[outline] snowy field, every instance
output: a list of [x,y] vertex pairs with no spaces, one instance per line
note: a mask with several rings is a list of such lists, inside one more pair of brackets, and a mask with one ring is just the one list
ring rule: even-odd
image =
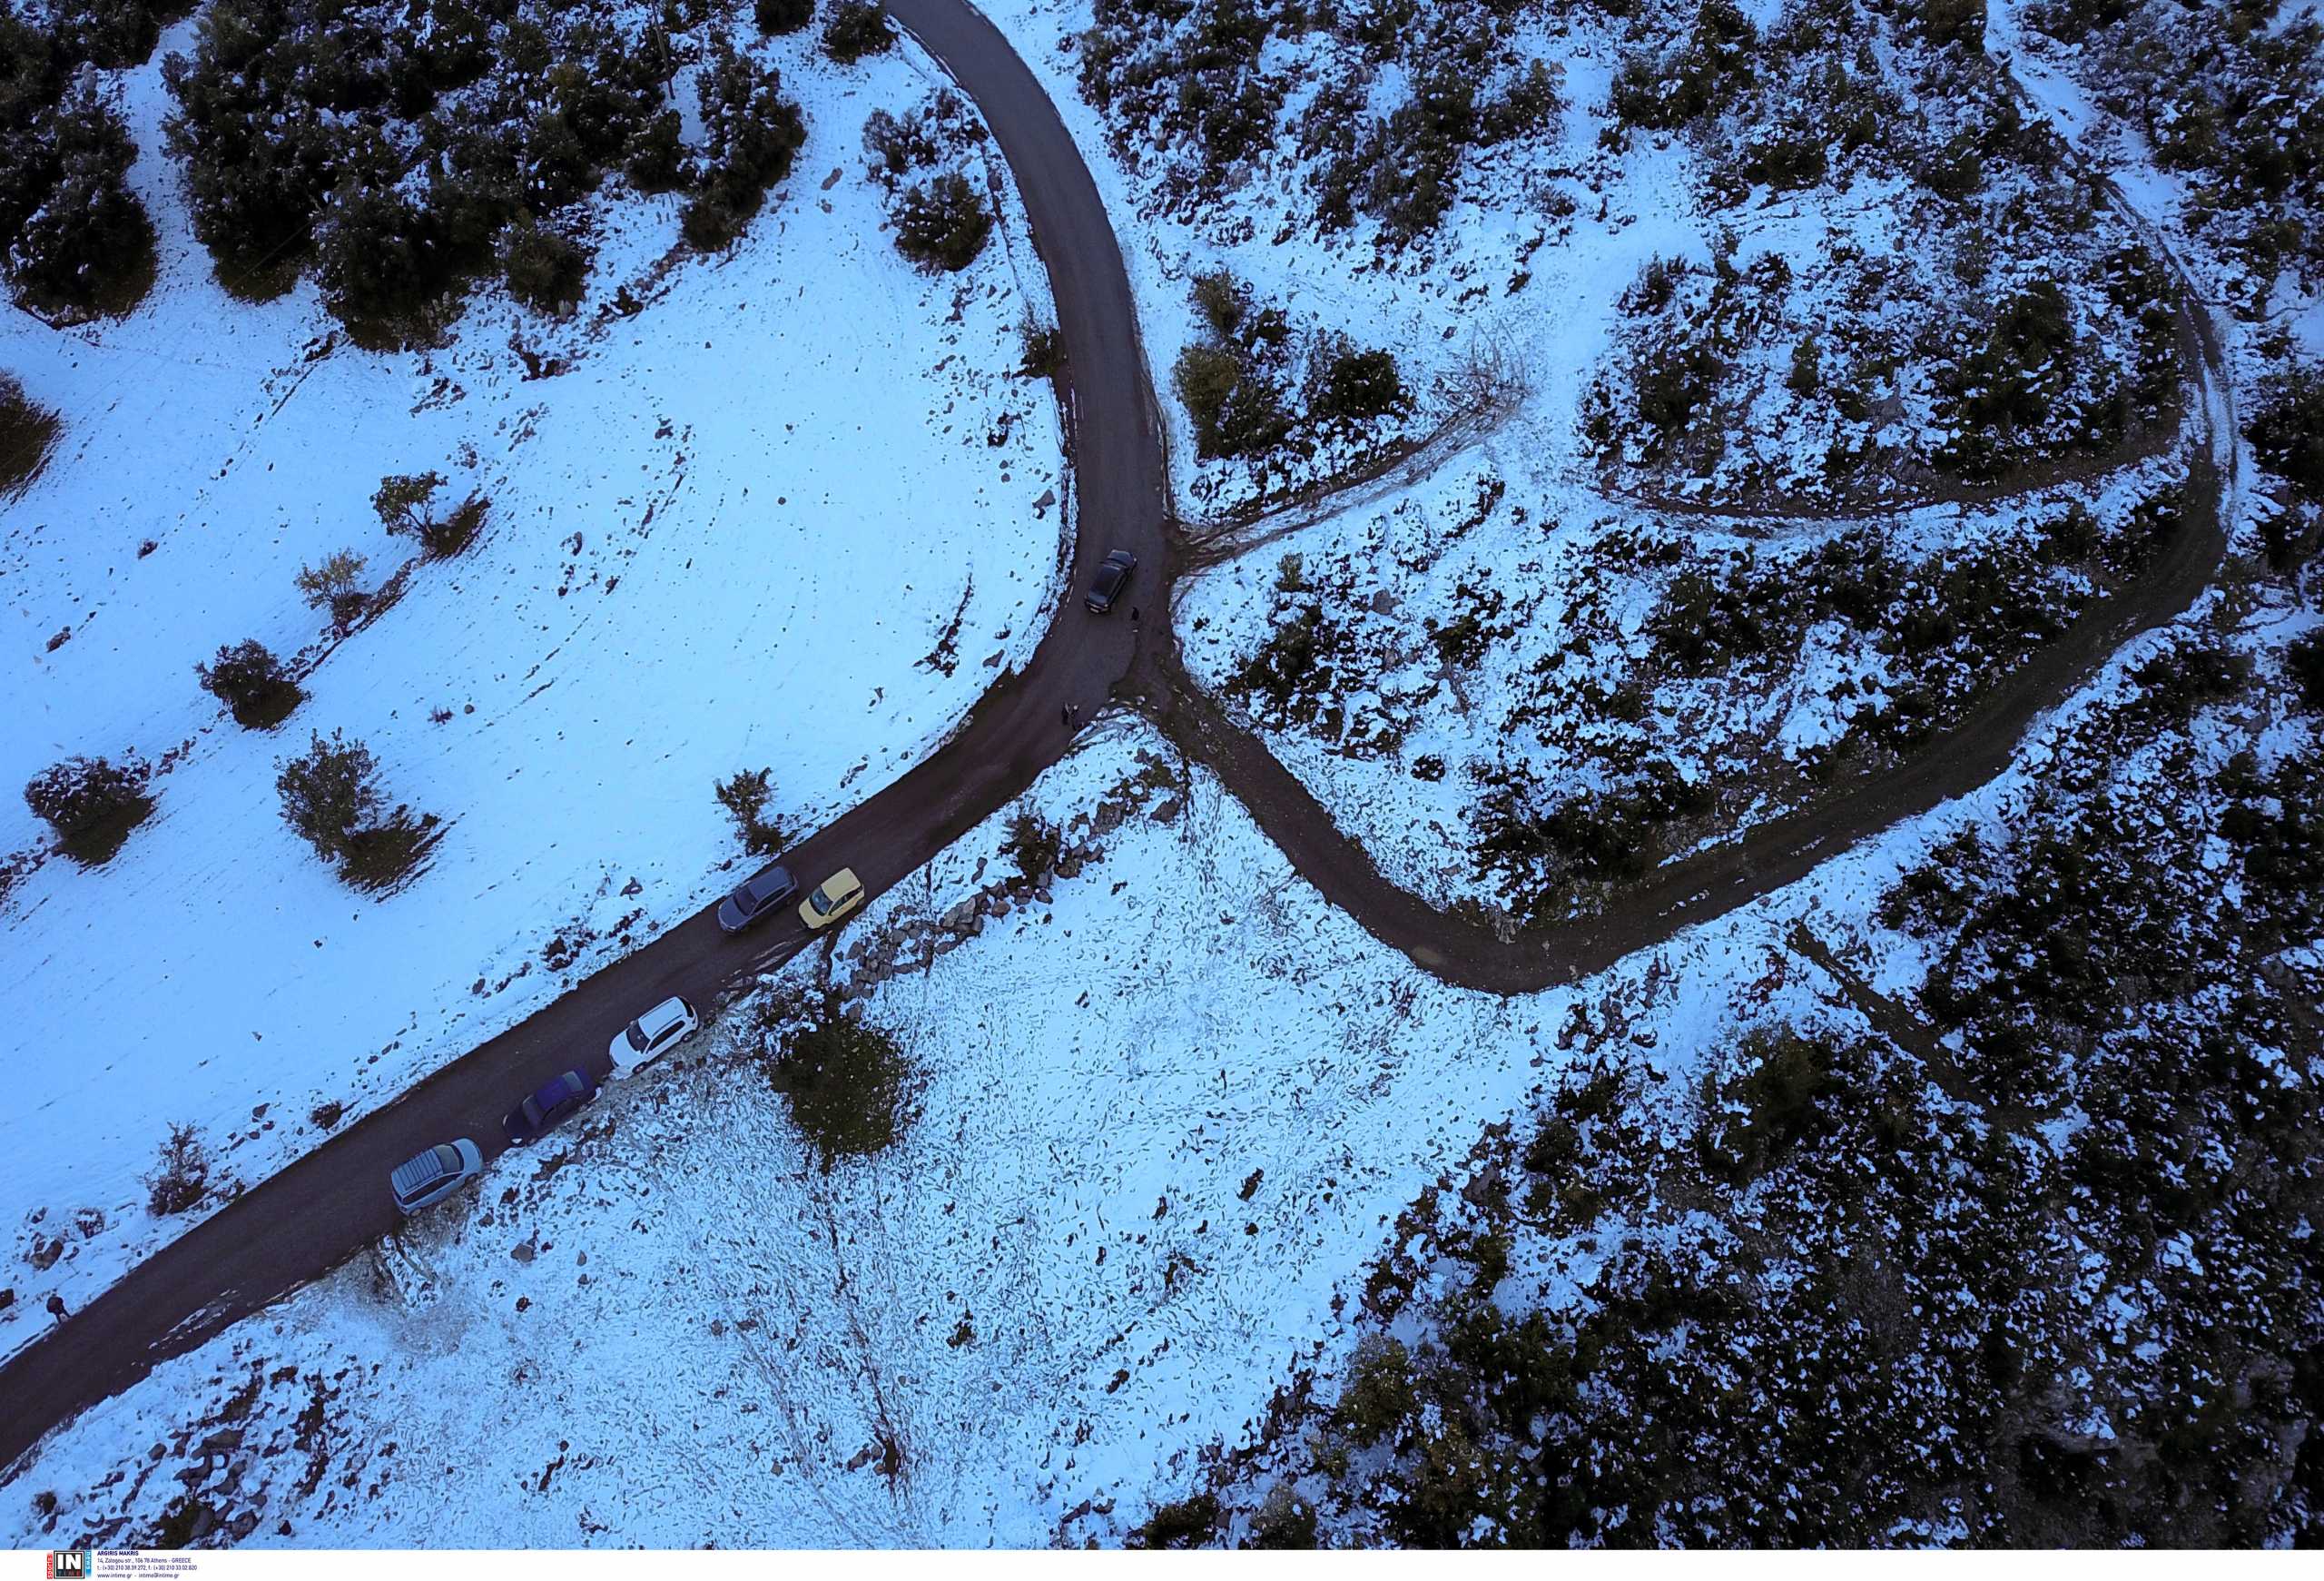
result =
[[[607,1102],[370,1257],[158,1371],[57,1436],[5,1492],[6,1527],[28,1543],[89,1530],[102,1545],[149,1535],[182,1492],[228,1532],[310,1546],[964,1544],[1114,1541],[1188,1478],[1195,1447],[1243,1435],[1285,1363],[1345,1334],[1337,1312],[1398,1211],[1581,1055],[1573,1029],[1613,1025],[1678,1080],[1738,1021],[1799,1012],[1829,988],[1784,963],[1784,932],[1804,912],[1833,937],[1860,922],[1887,872],[1922,849],[1917,830],[1591,983],[1507,1002],[1430,984],[1321,902],[1211,781],[1147,787],[1094,862],[933,960],[876,986],[866,1008],[911,1060],[917,1119],[890,1152],[822,1171],[728,1027],[679,1066],[616,1088]],[[1042,779],[1028,799],[1060,823],[1089,810],[1168,752],[1142,725],[1115,723]],[[1008,860],[998,816],[869,913],[857,938],[948,914]]]
[[[706,904],[736,851],[711,782],[739,768],[773,767],[777,814],[809,827],[889,781],[938,742],[1003,665],[1023,661],[1038,637],[1065,548],[1058,424],[1047,385],[1016,377],[1025,319],[1048,317],[1047,290],[1011,193],[996,243],[963,275],[921,276],[891,247],[859,143],[868,113],[915,105],[937,79],[910,48],[842,73],[799,35],[773,52],[810,125],[796,170],[731,256],[675,262],[677,199],[599,198],[599,262],[580,313],[557,325],[482,291],[439,351],[377,356],[336,338],[310,285],[261,308],[229,301],[212,282],[162,150],[162,58],[191,44],[189,23],[120,84],[142,154],[133,177],[162,238],[160,282],[128,320],[62,333],[18,313],[0,331],[0,362],[64,418],[64,439],[43,476],[0,516],[0,608],[16,658],[1,695],[0,781],[14,788],[59,757],[134,750],[157,762],[156,814],[101,871],[52,857],[0,899],[0,985],[13,1007],[0,1056],[21,1125],[73,1145],[17,1150],[0,1169],[0,1220],[13,1233],[0,1351],[37,1334],[50,1292],[76,1307],[183,1223],[150,1219],[141,1181],[170,1122],[193,1122],[234,1177],[255,1181],[320,1140],[309,1112],[335,1101],[353,1117],[555,997],[565,984]],[[348,891],[282,824],[272,778],[312,728],[368,742],[389,795],[447,824],[428,872],[383,901]],[[412,557],[369,507],[382,475],[432,470],[493,502],[482,539],[458,559],[409,566],[399,600],[336,647],[291,587],[300,566],[352,547],[376,591]],[[313,663],[305,704],[272,734],[239,730],[197,687],[192,666],[247,637]],[[44,846],[46,835],[12,789],[0,806],[0,850]],[[544,944],[587,941],[564,970],[544,969]],[[62,1260],[38,1270],[32,1249],[61,1234]],[[929,662],[955,628],[957,659]]]

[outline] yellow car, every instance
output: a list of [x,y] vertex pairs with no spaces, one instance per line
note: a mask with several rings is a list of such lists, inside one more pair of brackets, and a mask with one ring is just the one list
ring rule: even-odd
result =
[[822,883],[800,905],[800,914],[808,929],[819,929],[837,923],[860,906],[865,898],[864,887],[852,869],[843,868]]

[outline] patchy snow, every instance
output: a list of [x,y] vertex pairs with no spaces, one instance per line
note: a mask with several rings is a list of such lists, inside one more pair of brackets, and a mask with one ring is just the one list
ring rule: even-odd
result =
[[[802,35],[772,49],[810,124],[795,172],[732,255],[658,267],[676,241],[677,199],[598,198],[599,262],[579,314],[554,324],[481,292],[439,351],[375,356],[335,337],[310,284],[265,307],[231,302],[213,283],[160,149],[161,58],[189,43],[188,23],[119,83],[143,153],[133,178],[161,232],[160,282],[127,321],[58,333],[19,313],[0,332],[0,362],[64,416],[64,437],[43,477],[0,517],[0,615],[14,636],[0,779],[12,788],[61,756],[134,750],[159,761],[155,815],[98,872],[53,857],[0,897],[0,983],[9,997],[12,1112],[59,1145],[16,1150],[0,1169],[0,1217],[17,1241],[64,1232],[64,1260],[16,1286],[0,1350],[33,1337],[51,1290],[75,1307],[182,1225],[149,1219],[141,1181],[170,1122],[195,1122],[232,1177],[258,1180],[320,1139],[307,1114],[328,1101],[356,1115],[556,996],[569,982],[703,905],[735,854],[713,778],[772,765],[780,815],[812,826],[901,773],[946,734],[1002,664],[1022,663],[1039,636],[1065,547],[1059,430],[1047,386],[1016,377],[1021,321],[1049,310],[1012,191],[1002,237],[963,275],[921,276],[889,244],[859,144],[865,115],[917,103],[935,74],[907,49],[842,74]],[[310,730],[344,730],[377,753],[388,793],[448,825],[425,875],[386,900],[350,892],[282,825],[272,778]],[[432,469],[493,501],[483,539],[458,559],[412,566],[399,601],[334,648],[290,585],[300,566],[352,546],[376,591],[413,551],[383,533],[368,502],[382,474]],[[196,686],[192,666],[246,637],[314,663],[305,704],[271,735],[239,730]],[[0,806],[0,850],[44,845],[46,834],[12,791]],[[544,942],[588,940],[562,969],[543,969]],[[931,660],[955,626],[958,657]]]

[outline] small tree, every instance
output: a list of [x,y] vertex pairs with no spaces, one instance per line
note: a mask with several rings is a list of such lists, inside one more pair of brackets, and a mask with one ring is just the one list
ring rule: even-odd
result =
[[151,768],[133,753],[117,764],[103,757],[74,756],[52,766],[25,785],[25,798],[31,810],[53,827],[66,855],[92,866],[112,857],[135,826],[150,816],[154,804],[145,793]]
[[356,888],[373,890],[389,888],[411,873],[434,841],[438,819],[432,815],[415,817],[405,805],[385,813],[385,797],[379,788],[377,761],[367,746],[335,731],[329,741],[311,732],[309,753],[279,765],[277,787],[285,820],[327,862],[337,862],[342,879]]
[[29,399],[19,380],[11,373],[0,372],[0,495],[11,494],[24,488],[43,469],[62,427],[55,413]]
[[212,664],[195,666],[201,686],[228,707],[238,723],[249,728],[268,729],[278,724],[294,709],[305,695],[274,654],[252,638],[237,645],[221,647]]
[[367,608],[369,598],[357,585],[368,560],[350,548],[332,553],[319,565],[303,567],[294,579],[309,608],[329,610],[334,627],[342,633],[350,628]]
[[374,756],[361,741],[350,742],[337,729],[327,743],[318,731],[311,733],[309,753],[279,765],[277,788],[286,823],[327,862],[343,860],[351,851],[357,832],[375,821],[386,801],[377,786],[378,767]]
[[911,1113],[912,1072],[897,1042],[887,1032],[843,1008],[834,994],[819,998],[769,1000],[755,1014],[767,1059],[764,1068],[771,1085],[788,1099],[793,1123],[817,1151],[826,1170],[841,1155],[868,1155],[889,1148],[909,1123]]
[[202,1205],[211,1193],[212,1159],[193,1124],[172,1122],[159,1155],[155,1171],[144,1178],[149,1189],[149,1211],[158,1219],[192,1210]]
[[865,0],[839,0],[831,12],[822,37],[823,47],[831,58],[843,64],[851,64],[867,55],[884,52],[893,45],[894,34],[883,12]]
[[1063,370],[1065,359],[1061,335],[1056,327],[1038,325],[1029,319],[1023,327],[1023,355],[1019,371],[1029,378],[1053,378]]
[[[529,222],[510,227],[502,239],[499,253],[503,274],[511,293],[517,301],[543,313],[563,314],[577,305],[585,293],[591,260],[589,251],[576,240],[555,230]],[[649,165],[648,176],[656,173]]]
[[812,18],[815,0],[755,0],[753,14],[757,28],[764,35],[781,35],[794,33],[804,27]]
[[715,798],[734,817],[747,851],[755,855],[773,855],[789,843],[789,832],[777,821],[767,818],[764,810],[772,794],[771,769],[763,768],[754,771],[741,771],[714,786]]
[[371,499],[372,508],[389,535],[423,538],[435,524],[434,498],[446,480],[433,470],[420,474],[384,476]]
[[923,270],[958,272],[975,261],[988,242],[993,217],[970,182],[958,173],[947,173],[926,183],[914,183],[897,200],[893,215],[898,250]]
[[1006,848],[1026,880],[1034,884],[1041,884],[1054,869],[1061,851],[1063,836],[1059,828],[1029,807],[1023,807],[1011,818]]

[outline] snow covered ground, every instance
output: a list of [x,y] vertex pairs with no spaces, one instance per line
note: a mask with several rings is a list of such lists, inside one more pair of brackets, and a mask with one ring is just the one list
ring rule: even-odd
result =
[[[727,1025],[675,1067],[617,1087],[588,1122],[496,1167],[478,1191],[418,1221],[403,1240],[176,1361],[55,1437],[0,1498],[18,1542],[143,1540],[184,1493],[176,1518],[301,1546],[1113,1542],[1188,1477],[1194,1447],[1243,1434],[1285,1362],[1343,1331],[1336,1312],[1397,1211],[1579,1055],[1571,1028],[1623,1019],[1629,1038],[1680,1078],[1733,1021],[1811,992],[1773,966],[1790,917],[1815,904],[1844,924],[1920,842],[1839,862],[1827,876],[1588,983],[1507,1002],[1429,983],[1322,903],[1214,784],[1198,774],[1182,786],[1149,786],[1096,860],[919,969],[878,984],[865,1007],[916,1067],[916,1120],[890,1152],[821,1170]],[[1109,725],[1036,786],[1030,803],[1064,823],[1169,756],[1143,726]],[[855,937],[950,912],[1008,861],[998,816],[869,913]],[[881,1468],[890,1441],[901,1457],[893,1485]]]
[[[154,817],[97,872],[53,857],[0,898],[0,985],[12,1007],[0,1056],[20,1126],[70,1144],[16,1149],[0,1168],[0,1220],[12,1233],[0,1351],[36,1335],[49,1292],[75,1307],[182,1224],[150,1219],[141,1181],[170,1122],[193,1122],[234,1177],[256,1181],[320,1139],[307,1115],[326,1102],[356,1115],[556,996],[565,983],[705,904],[735,851],[713,778],[772,765],[779,815],[810,826],[892,778],[941,737],[998,671],[1030,653],[1065,548],[1059,427],[1046,385],[1016,377],[1022,321],[1049,309],[1012,192],[1002,237],[963,275],[921,276],[891,246],[859,144],[866,114],[917,104],[936,74],[910,48],[841,72],[802,34],[772,51],[810,124],[795,173],[731,256],[659,266],[676,241],[677,199],[598,198],[599,262],[579,314],[556,325],[481,292],[439,351],[376,356],[335,337],[310,284],[265,307],[231,302],[213,284],[162,149],[161,59],[191,40],[187,23],[120,84],[142,153],[133,178],[161,232],[161,281],[126,321],[59,333],[20,313],[0,329],[0,362],[64,418],[64,439],[42,478],[0,515],[0,608],[15,657],[0,694],[0,851],[47,844],[14,788],[59,757],[134,750],[161,762]],[[401,894],[376,900],[348,891],[281,823],[272,778],[311,730],[344,730],[377,753],[389,795],[447,822],[429,869]],[[383,474],[434,470],[493,501],[483,539],[459,558],[412,567],[399,602],[334,648],[291,586],[300,567],[351,546],[378,590],[412,552],[383,533],[368,502]],[[316,661],[304,706],[271,735],[239,730],[196,686],[192,666],[247,637]],[[590,941],[562,970],[543,969],[542,945],[558,934]],[[26,1259],[58,1235],[62,1260],[42,1271]],[[645,305],[632,317],[606,307],[625,291]],[[956,628],[957,657],[931,658]]]

